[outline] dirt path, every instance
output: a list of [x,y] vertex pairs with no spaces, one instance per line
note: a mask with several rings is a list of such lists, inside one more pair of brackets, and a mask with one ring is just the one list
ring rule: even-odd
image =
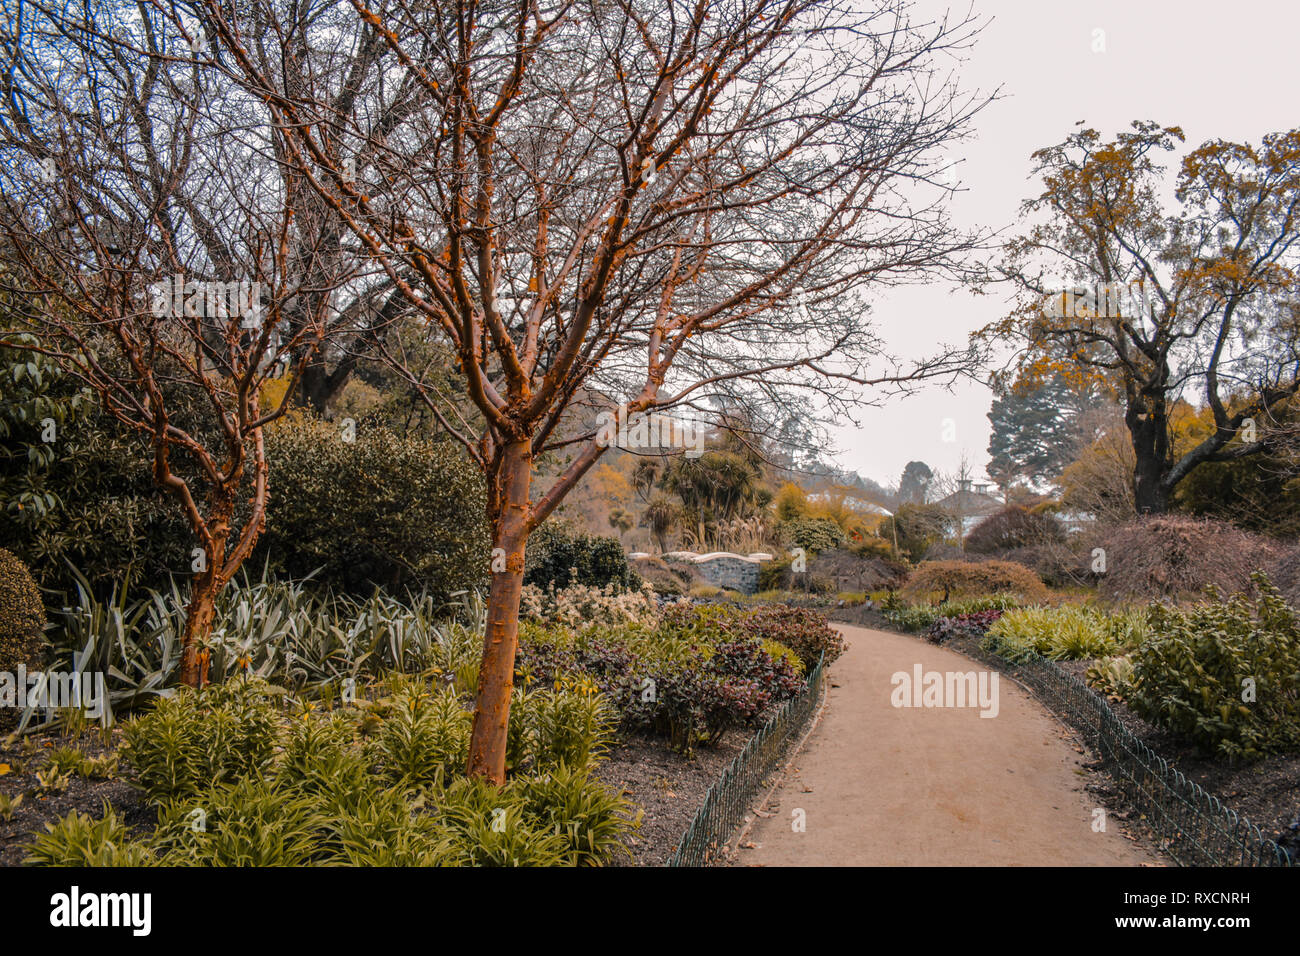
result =
[[[1064,730],[1026,691],[1003,677],[997,683],[998,711],[996,717],[980,717],[980,707],[895,707],[891,702],[895,672],[913,673],[918,663],[924,672],[978,672],[986,669],[968,658],[909,636],[839,624],[849,647],[830,672],[830,695],[825,714],[764,810],[774,815],[758,819],[739,852],[738,865],[1138,865],[1155,859],[1124,835],[1117,820],[1107,814],[1105,832],[1093,832],[1096,798],[1084,791],[1080,755]],[[794,829],[802,809],[804,832]]]

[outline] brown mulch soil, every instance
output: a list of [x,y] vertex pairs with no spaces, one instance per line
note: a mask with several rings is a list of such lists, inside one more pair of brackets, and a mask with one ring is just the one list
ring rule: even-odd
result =
[[725,767],[745,745],[753,732],[752,728],[730,730],[715,746],[698,748],[690,758],[670,751],[662,738],[634,735],[628,737],[595,769],[595,776],[644,811],[640,827],[627,841],[634,857],[625,865],[662,867],[673,854],[702,803],[706,793]]
[[[1229,764],[1221,758],[1207,755],[1167,732],[1152,726],[1134,713],[1121,701],[1111,698],[1109,703],[1120,720],[1136,737],[1189,779],[1257,826],[1265,837],[1277,840],[1290,849],[1294,857],[1300,855],[1300,755],[1277,755],[1248,763]],[[838,609],[830,612],[831,619],[896,631],[876,610],[858,607]],[[977,640],[961,638],[946,642],[944,646],[1005,670],[1004,662],[982,651]],[[1098,772],[1087,787],[1103,797],[1118,798],[1119,789],[1105,772],[1102,763],[1095,759],[1087,768]],[[1057,665],[1082,680],[1091,661],[1062,661]],[[1139,821],[1122,812],[1121,817],[1140,830],[1145,829]],[[1127,807],[1134,817],[1138,816],[1132,807]],[[911,635],[923,640],[924,635]]]
[[139,792],[118,776],[112,779],[88,779],[72,774],[62,792],[44,792],[35,776],[47,767],[49,750],[64,746],[75,746],[89,757],[96,757],[115,747],[105,745],[98,731],[89,731],[77,736],[51,735],[47,736],[31,735],[24,741],[0,737],[0,794],[11,798],[21,795],[21,802],[7,821],[0,815],[0,866],[21,866],[34,833],[42,832],[46,823],[51,823],[76,810],[98,819],[103,815],[103,803],[108,800],[129,825],[153,826],[154,814],[142,805]]

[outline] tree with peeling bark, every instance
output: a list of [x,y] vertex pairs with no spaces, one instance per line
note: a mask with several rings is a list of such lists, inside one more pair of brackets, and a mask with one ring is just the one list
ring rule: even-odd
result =
[[288,394],[327,335],[331,289],[345,277],[330,273],[330,243],[319,243],[323,223],[292,203],[304,191],[290,167],[269,161],[263,151],[274,144],[249,136],[245,107],[212,69],[211,50],[181,34],[166,35],[159,18],[126,23],[92,11],[30,4],[9,14],[7,86],[0,110],[0,242],[3,246],[0,286],[15,305],[0,344],[47,355],[92,389],[107,412],[147,439],[154,481],[176,498],[196,539],[191,577],[180,664],[180,681],[198,687],[206,681],[205,641],[211,630],[217,596],[249,555],[263,527],[270,494],[263,428],[285,411],[285,401],[263,404],[263,385],[273,376],[290,376]]
[[[703,2],[441,2],[416,4],[352,0],[310,6],[259,0],[238,4],[193,3],[220,50],[219,65],[265,111],[264,124],[284,136],[284,160],[309,184],[455,358],[465,405],[434,389],[419,389],[424,402],[487,476],[494,567],[467,772],[502,783],[526,540],[611,444],[591,413],[599,410],[631,423],[651,414],[692,421],[741,407],[756,422],[806,389],[831,416],[870,396],[967,369],[969,351],[939,346],[934,356],[909,365],[888,356],[868,320],[870,287],[952,270],[976,240],[953,229],[945,213],[953,185],[950,152],[984,100],[960,92],[953,71],[978,29],[971,21],[912,22],[906,3],[884,3],[863,14],[844,2],[754,0],[722,6]],[[291,84],[256,51],[278,43],[272,61],[335,45],[341,35],[374,57],[353,57],[360,97],[340,105],[326,78],[306,89]],[[376,122],[371,103],[390,90],[401,90],[419,105],[390,124]],[[535,494],[534,473],[541,455],[567,456],[559,476]],[[153,5],[180,29],[186,17],[160,2]],[[412,387],[422,378],[389,353]]]
[[[1209,141],[1184,157],[1175,186],[1176,211],[1168,214],[1160,197],[1164,171],[1155,158],[1184,140],[1181,129],[1138,121],[1109,143],[1095,130],[1085,128],[1034,154],[1045,191],[1023,205],[1026,218],[1043,217],[1025,235],[1009,244],[997,278],[1013,282],[1022,295],[1011,315],[980,333],[998,340],[1018,339],[1023,346],[1016,359],[1022,382],[1033,383],[1061,375],[1077,383],[1106,385],[1120,401],[1133,455],[1133,497],[1139,513],[1164,513],[1178,484],[1201,464],[1244,459],[1272,449],[1291,429],[1281,427],[1282,411],[1300,388],[1300,307],[1296,286],[1300,264],[1300,130],[1268,135],[1257,145]],[[1206,402],[1213,415],[1213,429],[1193,447],[1174,453],[1174,412],[1180,399]]]

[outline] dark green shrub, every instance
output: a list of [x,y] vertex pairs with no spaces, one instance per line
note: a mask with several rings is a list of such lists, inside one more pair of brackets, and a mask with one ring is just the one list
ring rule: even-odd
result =
[[777,531],[782,542],[789,548],[800,547],[809,555],[841,546],[848,540],[838,524],[831,519],[806,517],[800,516],[779,523]]
[[897,540],[899,550],[912,562],[920,561],[933,546],[951,536],[955,529],[954,518],[938,505],[906,503],[899,506],[894,516],[886,519],[878,530],[879,537],[887,541]]
[[456,591],[481,585],[487,579],[491,551],[484,513],[484,486],[480,474],[456,447],[393,432],[380,425],[356,423],[354,441],[345,441],[343,426],[297,413],[267,428],[267,450],[273,499],[255,561],[268,557],[272,566],[300,578],[316,570],[316,581],[350,592],[369,592],[376,584],[397,592],[402,587],[425,589],[445,602]]
[[758,586],[759,591],[767,591],[786,590],[790,589],[792,578],[791,570],[792,562],[790,558],[779,560],[768,561],[761,564],[759,569]]
[[[15,526],[33,527],[45,515],[61,505],[58,495],[47,483],[48,470],[57,458],[61,440],[73,422],[83,416],[93,403],[90,390],[66,374],[53,360],[42,354],[21,349],[0,347],[0,381],[5,382],[5,400],[0,406],[0,500],[4,505],[0,518],[0,526],[11,532]],[[18,334],[13,340],[34,344],[40,341],[30,334]],[[8,533],[0,542],[7,541]]]
[[1059,520],[1051,514],[1032,512],[1022,506],[1009,506],[977,523],[965,538],[965,548],[971,552],[981,554],[990,554],[1048,543],[1055,543],[1064,540],[1064,532]]
[[547,521],[531,535],[526,548],[525,583],[544,588],[562,589],[574,583],[601,588],[611,584],[622,591],[639,585],[639,578],[629,566],[623,547],[616,538],[594,536],[579,532],[558,521]]
[[27,568],[16,556],[0,548],[0,672],[14,672],[20,664],[29,669],[37,669],[43,666],[47,654],[44,634],[46,620],[39,589]]
[[1136,713],[1160,727],[1191,740],[1204,750],[1228,757],[1250,759],[1277,752],[1293,752],[1300,748],[1300,625],[1295,612],[1261,573],[1254,576],[1258,596],[1239,595],[1223,602],[1212,591],[1210,600],[1184,610],[1158,603],[1148,610],[1149,638],[1132,652],[1132,677],[1126,690],[1126,700]]
[[[0,380],[14,383],[13,399],[0,402],[0,543],[25,560],[43,587],[74,592],[76,584],[68,565],[80,569],[98,593],[126,580],[160,586],[170,574],[188,569],[194,536],[175,497],[154,485],[151,472],[152,452],[141,437],[105,412],[89,391],[50,360],[34,353],[0,349]],[[167,402],[172,421],[193,434],[203,435],[201,417],[192,396],[168,393]],[[197,498],[205,489],[191,462],[179,454],[172,463],[190,482]]]

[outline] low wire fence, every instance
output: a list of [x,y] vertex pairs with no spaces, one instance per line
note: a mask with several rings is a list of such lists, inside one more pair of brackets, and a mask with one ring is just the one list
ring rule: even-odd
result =
[[761,727],[708,790],[700,809],[694,817],[677,849],[666,865],[670,867],[700,867],[712,863],[743,820],[750,807],[750,802],[777,765],[790,743],[804,728],[818,705],[824,681],[824,654],[809,675],[806,688],[789,701]]
[[1034,658],[1015,664],[997,658],[1080,733],[1110,771],[1125,796],[1146,818],[1145,823],[1161,838],[1164,851],[1181,866],[1291,866],[1297,863],[1278,843],[1265,837],[1258,827],[1223,804],[1149,748],[1128,729],[1105,699],[1081,680],[1045,658]]

